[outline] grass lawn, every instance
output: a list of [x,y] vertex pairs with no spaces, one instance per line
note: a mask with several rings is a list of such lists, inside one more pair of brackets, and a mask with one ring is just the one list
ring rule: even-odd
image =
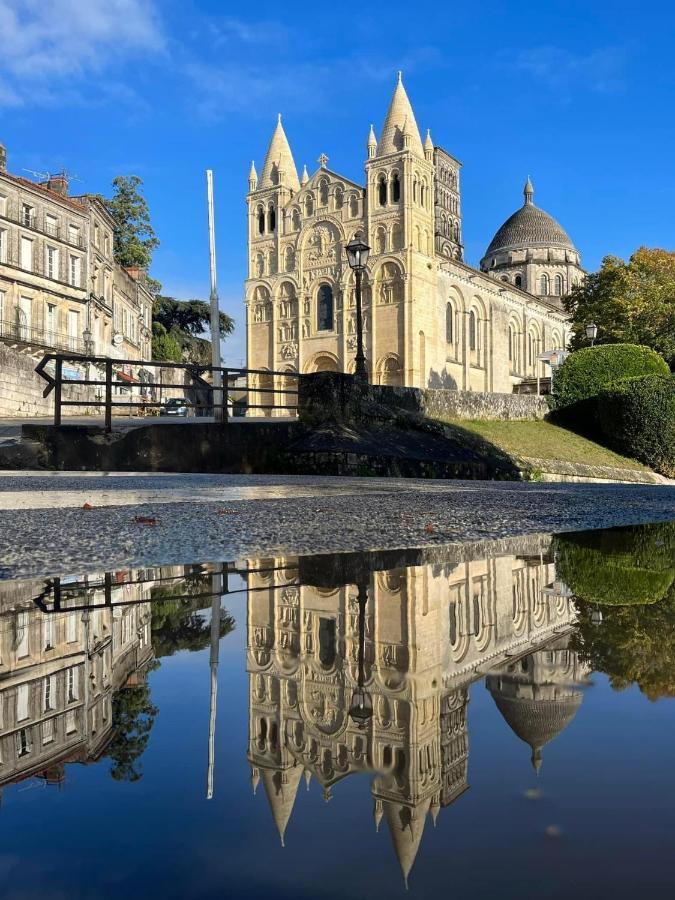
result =
[[561,427],[542,421],[451,420],[447,419],[447,423],[471,432],[498,446],[507,453],[519,456],[550,460],[562,460],[580,464],[609,466],[627,469],[646,470],[645,466],[632,459],[624,457],[602,446]]

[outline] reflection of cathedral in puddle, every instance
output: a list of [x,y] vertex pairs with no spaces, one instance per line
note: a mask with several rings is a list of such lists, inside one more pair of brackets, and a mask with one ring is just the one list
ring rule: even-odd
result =
[[283,844],[300,782],[316,778],[328,800],[334,785],[352,772],[372,772],[375,825],[385,819],[405,880],[417,856],[428,813],[433,820],[467,788],[469,684],[491,671],[489,686],[499,708],[518,736],[531,743],[537,761],[542,746],[570,721],[582,695],[570,685],[585,676],[567,644],[576,617],[572,601],[561,592],[541,589],[554,580],[553,564],[535,556],[510,556],[451,564],[436,562],[370,574],[365,625],[365,684],[373,702],[372,720],[362,729],[349,716],[350,699],[357,683],[358,611],[356,586],[318,587],[292,585],[297,576],[297,559],[251,561],[248,582],[249,758],[254,789],[262,781]]
[[[58,785],[65,779],[65,763],[94,761],[100,757],[112,737],[111,707],[113,694],[123,686],[134,687],[152,657],[150,603],[137,601],[149,598],[149,581],[141,591],[134,582],[134,573],[126,572],[105,576],[108,593],[114,601],[123,602],[128,594],[133,602],[126,608],[94,608],[104,603],[103,577],[91,576],[80,584],[71,578],[59,581],[64,597],[62,610],[41,611],[34,601],[45,594],[45,581],[0,582],[0,787],[35,776]],[[91,609],[71,609],[70,605],[80,607],[90,605]]]

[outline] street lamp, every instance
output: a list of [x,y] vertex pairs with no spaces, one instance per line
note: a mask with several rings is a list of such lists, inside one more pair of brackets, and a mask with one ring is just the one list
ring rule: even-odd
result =
[[82,333],[84,345],[84,351],[86,356],[90,356],[93,355],[93,348],[92,333],[90,329],[86,328]]
[[355,375],[360,380],[367,381],[367,374],[365,356],[363,350],[363,339],[361,287],[362,275],[366,268],[370,247],[357,237],[350,242],[345,247],[350,268],[355,272],[356,286],[356,322],[357,348],[355,360]]
[[590,342],[593,348],[595,340],[596,339],[598,330],[597,325],[593,321],[585,326],[586,337]]
[[358,602],[359,606],[358,623],[359,634],[358,657],[358,676],[357,687],[353,693],[349,711],[350,716],[359,729],[365,729],[371,720],[373,713],[373,707],[372,698],[364,686],[365,679],[364,666],[365,644],[365,611],[367,600],[367,583],[362,581],[358,586]]

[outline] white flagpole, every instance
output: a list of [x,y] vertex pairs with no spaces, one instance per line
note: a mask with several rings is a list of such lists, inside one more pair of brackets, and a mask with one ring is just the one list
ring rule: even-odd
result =
[[222,374],[219,370],[221,365],[219,303],[217,288],[215,240],[214,206],[213,195],[213,170],[206,170],[207,190],[208,218],[210,269],[210,284],[211,330],[213,378],[214,416],[216,421],[223,421],[223,408],[219,404],[223,404]]

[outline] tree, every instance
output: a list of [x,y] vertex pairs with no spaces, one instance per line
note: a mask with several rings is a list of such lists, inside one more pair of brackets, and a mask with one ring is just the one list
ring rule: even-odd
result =
[[586,346],[585,325],[592,321],[598,325],[598,343],[630,343],[648,346],[660,353],[675,370],[675,252],[641,247],[632,255],[627,263],[613,255],[605,257],[598,272],[589,274],[584,282],[574,287],[564,301],[567,311],[571,314],[575,333],[572,343],[574,349]]
[[153,322],[152,345],[152,360],[182,362],[183,356],[180,344],[172,334],[168,334],[164,326],[157,322]]
[[[207,365],[211,362],[211,342],[201,336],[210,326],[210,306],[206,301],[196,299],[180,301],[172,297],[157,295],[153,305],[153,321],[163,327],[167,333],[175,339],[181,349],[183,361]],[[220,311],[220,335],[222,339],[233,332],[235,322],[226,314]]]
[[[123,267],[138,267],[147,271],[151,264],[153,252],[160,244],[152,226],[147,203],[141,191],[143,181],[137,176],[116,176],[113,181],[113,195],[111,199],[100,198],[115,222],[114,237],[114,258]],[[151,283],[161,289],[160,284],[152,279]]]
[[122,688],[113,695],[111,716],[114,736],[108,746],[106,755],[111,759],[111,776],[117,781],[138,781],[142,774],[138,763],[146,748],[158,709],[152,703],[150,697],[150,689],[147,683],[135,688]]

